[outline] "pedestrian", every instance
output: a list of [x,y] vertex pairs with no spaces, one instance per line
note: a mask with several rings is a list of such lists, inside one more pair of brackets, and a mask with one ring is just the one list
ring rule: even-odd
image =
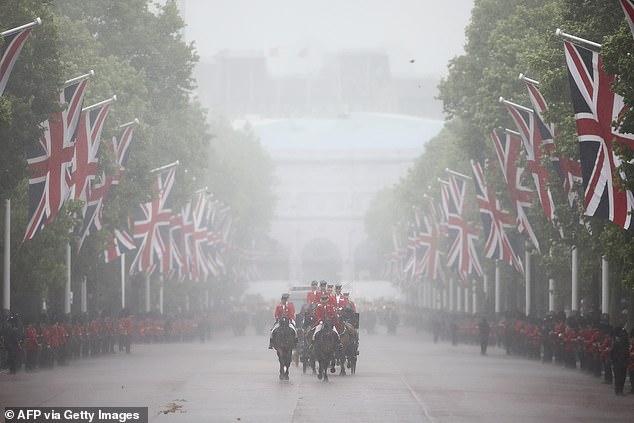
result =
[[480,342],[481,350],[481,355],[486,355],[487,351],[489,334],[490,330],[490,326],[485,316],[480,320],[479,327]]
[[623,395],[625,381],[627,373],[627,367],[629,359],[629,349],[630,345],[627,333],[621,326],[614,329],[614,339],[610,353],[614,374],[614,387],[616,395]]
[[11,316],[7,323],[4,334],[4,345],[7,352],[7,362],[10,374],[15,374],[21,365],[21,355],[22,351],[20,335],[18,329],[16,316]]

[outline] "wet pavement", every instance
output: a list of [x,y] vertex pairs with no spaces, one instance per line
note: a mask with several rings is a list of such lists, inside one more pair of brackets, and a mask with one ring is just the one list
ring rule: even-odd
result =
[[352,376],[331,375],[328,383],[321,382],[310,373],[302,374],[301,368],[291,367],[290,381],[279,381],[276,353],[267,349],[268,336],[219,334],[206,343],[134,345],[131,355],[117,353],[110,356],[71,361],[65,366],[29,373],[21,372],[16,375],[0,374],[0,410],[7,406],[80,406],[113,407],[140,406],[149,408],[149,422],[351,422],[634,422],[634,395],[615,396],[612,386],[602,384],[601,380],[579,371],[505,355],[502,349],[490,348],[487,356],[479,355],[479,346],[432,343],[430,335],[401,326],[396,336],[389,336],[383,331],[375,335],[361,334],[357,373]]

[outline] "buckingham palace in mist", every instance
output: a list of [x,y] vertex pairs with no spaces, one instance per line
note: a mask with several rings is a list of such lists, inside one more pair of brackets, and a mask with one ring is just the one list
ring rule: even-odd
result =
[[272,158],[275,168],[277,204],[269,236],[276,248],[259,259],[258,268],[262,279],[287,279],[300,282],[316,279],[347,281],[379,278],[383,260],[369,242],[364,226],[365,214],[372,199],[379,190],[397,183],[423,151],[424,144],[442,129],[438,104],[432,104],[426,91],[436,89],[431,81],[424,82],[411,78],[399,78],[391,76],[387,54],[374,50],[341,51],[325,57],[320,71],[296,75],[272,75],[269,70],[270,58],[263,54],[227,51],[217,55],[211,62],[201,64],[198,70],[200,100],[206,108],[220,111],[234,122],[234,128],[252,131]]

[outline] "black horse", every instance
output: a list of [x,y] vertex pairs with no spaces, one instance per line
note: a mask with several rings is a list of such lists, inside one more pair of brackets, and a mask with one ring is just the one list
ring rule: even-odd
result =
[[334,363],[340,344],[338,335],[333,329],[333,325],[332,321],[325,321],[322,330],[316,335],[313,347],[314,357],[319,364],[318,379],[327,382],[328,380],[328,369],[331,363]]
[[292,351],[295,346],[295,333],[289,325],[289,322],[287,318],[281,318],[279,322],[279,327],[274,330],[272,336],[272,347],[276,350],[280,364],[279,377],[280,380],[289,380],[289,369],[292,359]]

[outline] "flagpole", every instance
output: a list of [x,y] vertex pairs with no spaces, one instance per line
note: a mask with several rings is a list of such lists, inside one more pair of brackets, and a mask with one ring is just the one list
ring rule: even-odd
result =
[[461,173],[448,168],[444,169],[449,173],[454,175],[468,180],[472,180],[473,179],[472,177]]
[[602,255],[602,297],[601,304],[602,304],[601,308],[602,314],[609,314],[609,263],[606,257]]
[[520,73],[518,78],[519,80],[527,82],[533,85],[538,87],[539,85],[539,81],[527,77],[522,73]]
[[66,277],[65,293],[64,308],[64,312],[66,316],[70,315],[71,311],[71,247],[69,241],[66,245]]
[[100,102],[91,105],[86,107],[82,108],[82,112],[87,112],[91,110],[95,109],[107,104],[110,104],[117,101],[117,97],[118,96],[114,95],[113,96]]
[[531,255],[527,247],[526,242],[525,247],[525,315],[528,316],[530,315],[531,303]]
[[158,167],[150,170],[149,172],[152,173],[160,172],[171,168],[180,165],[179,160],[176,160],[176,161],[163,166]]
[[501,290],[500,277],[499,260],[496,259],[495,262],[495,312],[497,316],[501,311]]
[[575,36],[566,33],[557,28],[554,34],[559,37],[569,41],[573,43],[578,44],[584,45],[591,48],[591,50],[599,51],[602,47],[601,44],[594,42]]
[[149,313],[151,309],[150,298],[150,279],[149,275],[145,274],[145,309],[146,313]]
[[29,23],[23,25],[0,33],[0,36],[3,37],[3,38],[7,36],[21,31],[35,26],[41,25],[42,21],[39,17],[33,21]]
[[122,310],[125,309],[125,281],[126,283],[125,274],[125,253],[120,256],[120,270],[121,292],[121,304]]
[[87,73],[79,76],[66,81],[65,80],[64,87],[67,87],[79,81],[90,78],[95,75],[95,74],[94,70],[91,70]]
[[505,104],[513,106],[521,110],[528,112],[534,113],[534,110],[530,108],[513,102],[505,99],[504,97],[500,96],[499,98],[499,102]]
[[[140,124],[140,122],[138,118],[135,118],[135,119],[129,122],[123,124],[118,127],[119,129],[123,129],[131,126],[135,126]],[[116,97],[116,96],[117,95],[113,96]]]
[[578,311],[578,260],[577,247],[573,245],[571,252],[571,276],[572,282],[571,291],[571,311]]
[[11,208],[10,199],[5,199],[5,222],[4,245],[4,257],[3,264],[4,262],[3,292],[3,310],[8,315],[10,311],[10,287],[11,283],[10,274],[10,264],[11,244],[10,240],[11,216]]

